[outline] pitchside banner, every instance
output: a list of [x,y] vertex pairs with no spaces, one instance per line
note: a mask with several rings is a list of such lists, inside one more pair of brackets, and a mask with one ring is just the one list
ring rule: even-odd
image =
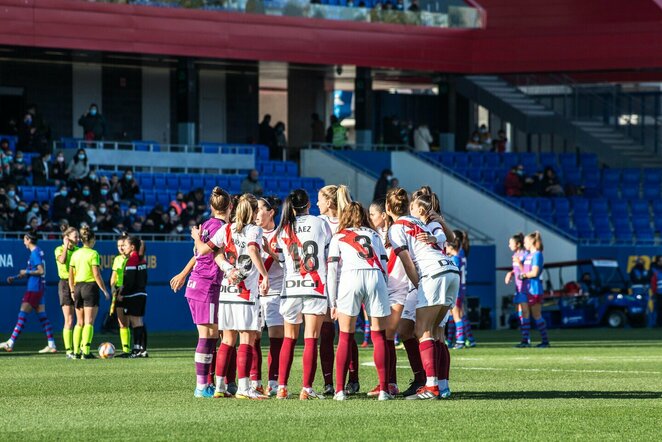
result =
[[[169,280],[182,269],[193,254],[193,242],[146,242],[146,258],[148,266],[148,297],[145,321],[151,331],[170,331],[195,330],[184,294],[184,288],[175,294],[169,288]],[[6,284],[7,277],[18,274],[19,270],[25,269],[29,255],[21,240],[0,240],[0,341],[8,338],[15,323],[25,288],[25,280],[20,280],[11,285]],[[495,317],[495,291],[494,280],[495,250],[494,246],[472,246],[468,262],[468,279],[467,298],[480,298],[480,308],[487,308],[491,310],[492,325],[496,324]],[[58,276],[55,261],[54,250],[62,241],[41,241],[37,244],[44,252],[46,264],[46,282],[45,302],[48,315],[56,332],[62,331],[63,321],[57,291]],[[98,241],[95,248],[101,255],[102,274],[108,288],[112,263],[117,253],[116,243],[109,241]],[[99,329],[109,311],[109,303],[102,297],[95,328]],[[26,332],[41,332],[41,327],[35,314],[29,314],[26,325]]]
[[617,260],[620,268],[626,277],[633,267],[637,258],[640,257],[643,259],[646,269],[649,269],[651,260],[655,256],[662,255],[662,247],[648,246],[578,246],[578,259],[608,258]]

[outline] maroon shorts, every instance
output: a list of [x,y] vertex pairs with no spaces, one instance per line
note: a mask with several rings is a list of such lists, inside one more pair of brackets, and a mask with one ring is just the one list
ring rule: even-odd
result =
[[530,306],[538,304],[542,304],[543,300],[543,295],[535,295],[527,294],[527,299],[528,303]]
[[26,291],[22,300],[23,303],[27,303],[31,305],[36,311],[42,303],[42,299],[44,294],[43,290],[35,292],[33,291]]

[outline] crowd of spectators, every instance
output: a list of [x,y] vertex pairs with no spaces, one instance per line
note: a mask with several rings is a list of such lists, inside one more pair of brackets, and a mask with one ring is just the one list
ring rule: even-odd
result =
[[509,151],[510,145],[506,133],[503,129],[499,130],[496,139],[492,137],[491,133],[485,124],[483,124],[472,132],[466,145],[466,150],[470,152],[495,152],[502,153]]
[[524,196],[531,197],[561,197],[566,195],[566,191],[560,181],[556,173],[552,167],[546,167],[544,170],[533,175],[526,175],[524,166],[520,164],[512,167],[506,176],[504,181],[505,195],[511,197],[520,197]]

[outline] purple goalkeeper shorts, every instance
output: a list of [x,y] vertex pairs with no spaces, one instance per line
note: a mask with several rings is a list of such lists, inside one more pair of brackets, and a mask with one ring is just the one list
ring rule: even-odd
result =
[[191,298],[187,298],[194,324],[198,325],[207,324],[215,324],[218,320],[218,300],[212,302],[208,301],[199,301]]

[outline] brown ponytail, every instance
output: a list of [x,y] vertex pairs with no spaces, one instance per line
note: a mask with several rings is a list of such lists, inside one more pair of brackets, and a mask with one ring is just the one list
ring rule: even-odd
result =
[[82,226],[80,230],[80,234],[83,244],[88,245],[95,240],[95,235],[93,231],[91,230],[89,226]]
[[389,190],[386,196],[386,209],[390,212],[397,216],[406,216],[409,212],[409,198],[407,193],[404,189],[400,188],[394,188]]
[[359,202],[351,202],[345,207],[339,220],[338,232],[339,231],[349,228],[358,228],[365,227],[372,228],[365,210]]
[[209,199],[209,205],[214,209],[224,214],[227,212],[230,207],[231,201],[230,195],[224,190],[216,185],[212,191],[212,193]]

